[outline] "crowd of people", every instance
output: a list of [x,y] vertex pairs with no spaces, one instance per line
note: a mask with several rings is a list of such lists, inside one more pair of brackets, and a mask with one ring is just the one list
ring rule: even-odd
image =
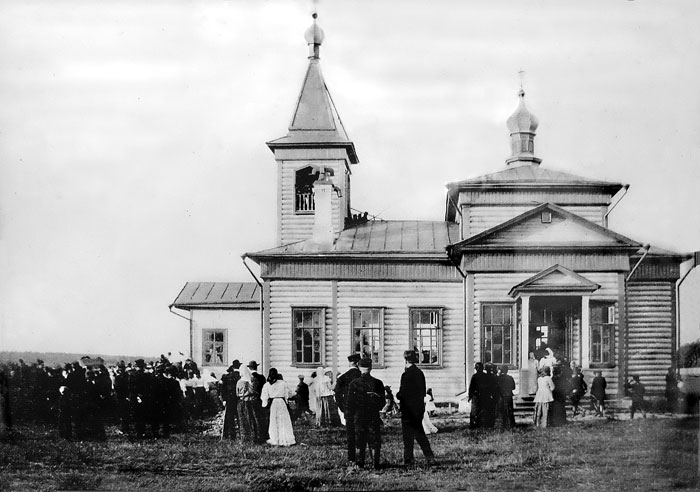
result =
[[235,359],[219,381],[213,373],[203,377],[193,360],[171,363],[165,355],[150,363],[140,359],[127,363],[121,361],[113,367],[107,367],[102,359],[83,358],[56,368],[47,367],[41,359],[29,365],[23,362],[0,366],[0,431],[4,435],[12,426],[11,416],[56,426],[60,437],[75,440],[106,439],[106,424],[115,424],[121,433],[138,438],[166,438],[174,431],[186,431],[192,421],[224,412],[221,439],[237,439],[249,443],[265,443],[275,446],[290,446],[296,443],[293,423],[300,418],[314,426],[346,426],[348,462],[353,466],[362,467],[371,460],[375,470],[381,467],[381,436],[383,417],[400,416],[404,447],[404,464],[414,464],[414,442],[418,443],[428,464],[435,459],[426,435],[438,431],[429,418],[435,407],[432,391],[426,387],[424,375],[417,366],[419,354],[408,350],[404,353],[405,370],[395,399],[390,387],[371,375],[372,361],[357,354],[348,356],[349,368],[345,373],[334,376],[330,369],[320,368],[313,372],[307,384],[305,375],[299,375],[297,385],[291,386],[275,368],[270,368],[266,377],[258,372],[258,364],[252,360],[245,366]]
[[[528,395],[534,399],[533,424],[538,427],[559,426],[567,424],[567,404],[571,405],[571,417],[585,416],[586,411],[581,405],[582,398],[589,392],[591,408],[595,416],[606,417],[606,395],[607,381],[600,370],[593,370],[594,377],[589,388],[580,366],[574,361],[558,360],[550,349],[546,349],[545,355],[537,361],[533,352],[529,354],[527,378],[524,382]],[[499,366],[477,362],[468,390],[468,400],[471,404],[470,428],[495,428],[510,429],[515,425],[513,397],[516,387],[513,378],[508,375],[508,365]],[[638,375],[634,375],[624,384],[625,396],[630,398],[630,419],[640,412],[646,418],[647,403],[645,399],[646,390]],[[678,385],[679,381],[673,368],[669,368],[666,378],[665,400],[667,413],[678,411],[679,394]]]
[[109,369],[100,358],[95,359],[85,356],[81,360],[50,368],[40,359],[29,365],[20,359],[18,363],[7,364],[0,368],[0,403],[3,408],[3,427],[10,428],[12,424],[11,418],[56,426],[60,437],[68,439],[104,439],[106,435],[105,426],[110,423],[116,424],[122,433],[132,433],[137,437],[168,437],[173,430],[185,431],[192,422],[217,413],[222,406],[219,396],[219,383],[214,374],[202,375],[196,364],[189,359],[183,362],[172,363],[163,354],[159,359],[146,363],[142,358],[128,363],[121,361]]
[[[285,446],[295,445],[294,424],[299,418],[318,427],[345,425],[348,461],[356,466],[365,467],[368,452],[375,468],[380,468],[382,417],[400,416],[406,466],[414,463],[414,442],[418,443],[428,463],[435,460],[427,436],[439,431],[430,418],[436,409],[433,395],[418,364],[418,353],[405,351],[405,369],[395,398],[390,387],[371,375],[372,361],[357,354],[348,356],[349,369],[341,374],[320,366],[308,379],[301,373],[295,385],[289,384],[275,368],[270,368],[266,376],[259,373],[257,361],[250,361],[245,366],[235,359],[220,380],[212,373],[203,375],[192,359],[173,363],[164,355],[151,363],[140,359],[127,363],[121,361],[109,369],[101,359],[86,357],[60,367],[49,368],[41,359],[29,365],[20,359],[19,363],[0,366],[0,438],[7,434],[12,424],[9,416],[57,426],[59,436],[66,439],[106,439],[106,423],[115,424],[121,433],[141,437],[167,437],[174,431],[190,431],[194,422],[224,412],[221,439],[239,439],[243,442]],[[571,404],[573,416],[586,414],[580,400],[590,389],[579,366],[556,360],[551,351],[539,361],[524,384],[534,399],[534,425],[542,427],[562,425],[567,421],[567,402]],[[514,402],[515,381],[508,373],[509,367],[477,362],[468,389],[468,399],[471,403],[470,427],[512,429],[515,425]],[[645,387],[636,375],[624,385],[626,393],[631,399],[630,417],[639,412],[646,417]],[[595,371],[590,390],[592,408],[599,417],[605,415],[606,381],[600,371]],[[677,381],[674,370],[668,369],[666,394],[668,401],[678,400]]]

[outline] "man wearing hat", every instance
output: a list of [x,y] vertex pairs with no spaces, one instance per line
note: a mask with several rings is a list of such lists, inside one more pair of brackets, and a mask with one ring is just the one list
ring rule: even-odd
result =
[[144,359],[138,359],[134,361],[136,369],[130,374],[129,383],[129,399],[131,404],[135,430],[138,438],[145,438],[145,429],[146,423],[150,418],[151,405],[153,387],[150,374],[146,373],[146,365]]
[[221,380],[221,385],[222,399],[224,403],[225,409],[223,432],[223,438],[230,438],[232,439],[236,437],[236,422],[238,418],[237,406],[238,402],[236,391],[236,386],[241,377],[239,371],[241,365],[240,361],[236,359],[227,370],[226,374],[222,375]]
[[[372,454],[374,469],[380,469],[380,458],[381,440],[380,429],[381,425],[380,410],[384,407],[385,397],[384,382],[371,376],[372,360],[365,357],[359,361],[359,371],[362,375],[349,383],[346,405],[346,418],[349,433],[351,426],[350,422],[353,422],[353,430],[357,432],[357,441],[359,452],[356,463],[360,468],[364,467],[366,450],[368,443],[372,445]],[[355,450],[353,445],[353,455]]]
[[116,406],[121,432],[125,433],[129,432],[130,419],[129,402],[129,387],[128,376],[126,372],[126,363],[122,360],[117,364],[117,368],[114,377],[113,387],[116,399]]
[[254,401],[255,403],[255,410],[261,418],[260,436],[258,436],[258,440],[265,442],[269,437],[268,433],[269,415],[269,406],[263,409],[261,398],[262,388],[266,382],[266,377],[257,372],[258,365],[256,361],[253,360],[248,363],[248,367],[251,372],[251,378],[252,388],[255,395]]
[[346,416],[346,409],[347,397],[350,383],[361,376],[361,371],[357,368],[361,358],[359,354],[355,353],[347,357],[350,367],[345,373],[338,377],[334,392],[335,396],[335,400],[339,409],[345,417],[347,438],[348,460],[353,463],[356,457],[355,444],[355,428],[353,419]]
[[414,461],[413,445],[414,439],[419,444],[428,464],[433,464],[434,456],[427,438],[423,429],[422,423],[425,406],[426,385],[423,373],[415,364],[419,361],[417,351],[404,351],[405,370],[401,377],[400,388],[396,396],[401,401],[401,414],[402,432],[404,447],[404,465],[409,466],[413,465]]

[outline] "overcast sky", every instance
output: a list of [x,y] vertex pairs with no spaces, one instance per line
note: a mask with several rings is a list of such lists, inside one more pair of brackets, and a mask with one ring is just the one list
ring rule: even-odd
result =
[[[188,323],[167,310],[186,281],[252,281],[240,260],[241,253],[275,246],[276,163],[264,142],[285,135],[307,64],[304,32],[311,22],[312,2],[299,0],[155,1],[1,0],[0,11],[0,349],[125,354],[152,354],[188,348]],[[505,121],[517,106],[518,73],[522,68],[528,108],[541,120],[534,147],[544,167],[632,185],[629,192],[611,216],[611,228],[638,241],[681,252],[700,250],[700,28],[700,3],[693,1],[430,1],[325,1],[318,3],[319,23],[327,35],[320,54],[324,76],[361,162],[353,168],[352,207],[389,219],[443,220],[446,183],[501,170],[510,151]],[[683,285],[684,341],[699,338],[700,275],[695,271]]]

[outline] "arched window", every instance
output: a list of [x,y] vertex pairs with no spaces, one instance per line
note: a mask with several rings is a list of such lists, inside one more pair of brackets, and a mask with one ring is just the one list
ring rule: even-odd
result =
[[296,171],[295,176],[295,213],[313,213],[315,206],[313,192],[313,183],[319,179],[319,172],[310,166],[308,166]]

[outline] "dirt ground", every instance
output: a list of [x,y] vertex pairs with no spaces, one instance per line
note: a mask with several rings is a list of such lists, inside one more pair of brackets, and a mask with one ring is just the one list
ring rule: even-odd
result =
[[166,440],[135,440],[109,427],[107,440],[78,442],[59,439],[54,428],[23,426],[15,428],[13,439],[0,443],[0,491],[106,490],[192,491],[263,490],[286,491],[317,490],[321,491],[448,490],[487,491],[645,491],[698,490],[698,418],[654,414],[631,421],[627,419],[578,418],[562,427],[538,429],[522,421],[514,431],[470,431],[465,415],[453,414],[433,419],[441,431],[428,437],[439,463],[429,468],[416,445],[417,466],[410,468],[403,467],[400,421],[389,420],[383,428],[382,470],[350,468],[345,458],[345,433],[343,428],[317,429],[306,423],[295,423],[297,445],[286,448],[245,444],[235,441],[220,441],[213,421],[191,433],[174,435]]

